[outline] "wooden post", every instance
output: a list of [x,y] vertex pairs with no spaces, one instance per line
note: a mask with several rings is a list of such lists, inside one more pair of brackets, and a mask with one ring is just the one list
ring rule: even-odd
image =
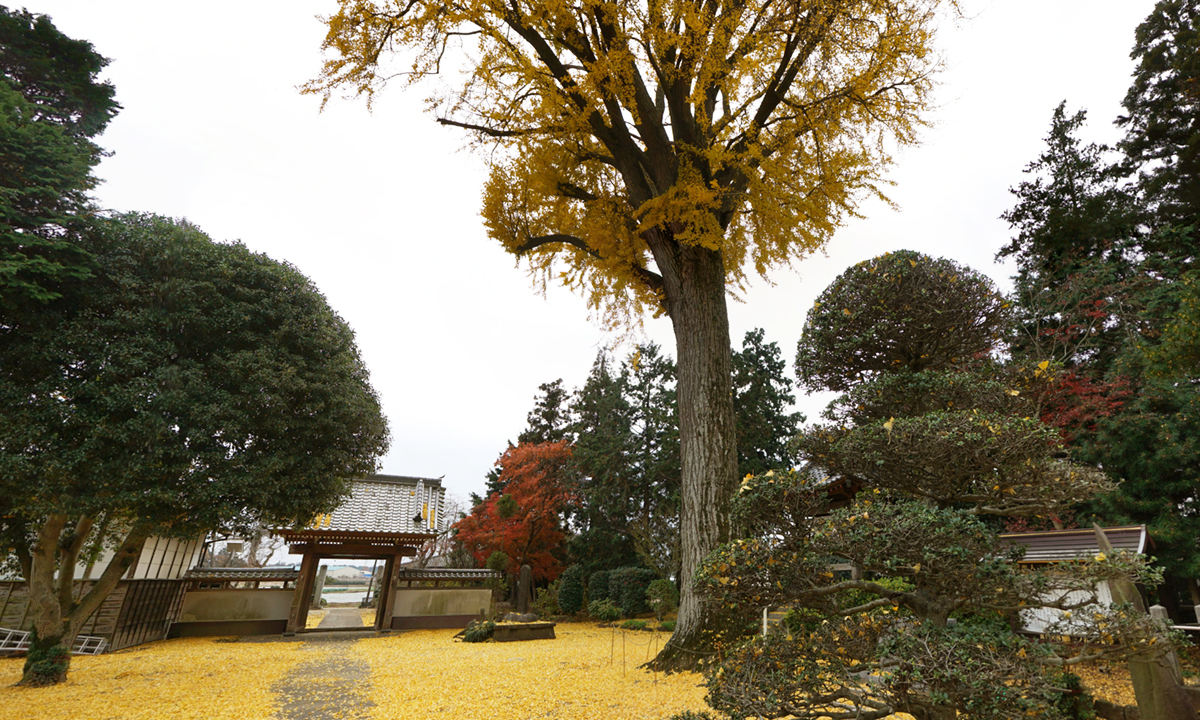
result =
[[303,557],[293,596],[293,600],[285,633],[292,634],[305,628],[318,557],[315,553],[306,552]]
[[376,631],[390,630],[392,618],[395,593],[396,577],[400,564],[400,555],[394,555],[387,558],[384,570],[384,581],[378,592],[376,606]]

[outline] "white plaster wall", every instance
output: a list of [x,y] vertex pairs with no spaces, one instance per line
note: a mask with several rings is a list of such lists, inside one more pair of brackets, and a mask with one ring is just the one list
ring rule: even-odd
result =
[[179,620],[183,622],[243,620],[286,620],[289,615],[294,592],[292,589],[235,589],[231,590],[201,590],[189,592],[185,595]]
[[491,602],[491,593],[490,589],[468,588],[397,588],[392,612],[395,617],[463,615],[478,615],[489,610]]

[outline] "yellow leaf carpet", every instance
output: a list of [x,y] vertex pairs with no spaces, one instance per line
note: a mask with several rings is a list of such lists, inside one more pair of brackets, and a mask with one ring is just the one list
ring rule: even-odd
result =
[[[664,676],[637,668],[666,640],[666,634],[615,631],[589,625],[559,624],[556,640],[470,644],[453,641],[454,630],[422,630],[344,642],[223,642],[210,638],[161,641],[102,656],[73,658],[69,682],[60,686],[38,689],[12,687],[20,679],[22,658],[0,658],[0,720],[130,720],[149,718],[259,719],[300,717],[470,720],[496,717],[650,719],[705,708],[700,675],[685,673]],[[316,660],[326,667],[339,663],[368,668],[367,679],[345,699],[296,712],[279,690],[301,677],[324,702],[319,680],[304,673]]]

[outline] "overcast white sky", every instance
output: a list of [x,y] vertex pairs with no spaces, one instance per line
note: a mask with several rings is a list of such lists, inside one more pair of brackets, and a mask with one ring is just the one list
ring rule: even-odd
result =
[[[540,298],[513,259],[487,238],[478,211],[484,175],[480,159],[462,149],[464,137],[423,112],[423,92],[394,88],[379,97],[372,114],[361,101],[334,101],[320,114],[317,100],[296,90],[319,70],[324,27],[315,16],[334,11],[334,0],[213,0],[197,3],[72,0],[29,0],[27,10],[48,14],[67,36],[88,40],[113,62],[105,72],[124,108],[99,142],[115,154],[100,165],[98,199],[107,208],[185,217],[219,240],[240,240],[253,249],[292,263],[310,277],[354,330],[390,422],[394,442],[381,467],[385,473],[445,478],[451,493],[482,492],[483,476],[510,439],[519,434],[539,384],[562,377],[570,388],[581,385],[598,350],[614,341],[591,322],[582,299],[559,288]],[[1119,136],[1112,124],[1129,81],[1134,27],[1153,9],[1153,0],[964,0],[968,20],[946,24],[938,41],[947,65],[923,144],[902,154],[890,175],[899,212],[873,201],[830,242],[827,254],[775,272],[773,288],[760,283],[730,311],[734,343],[755,326],[780,345],[791,367],[805,313],[825,286],[847,266],[882,252],[904,248],[956,259],[990,275],[1007,288],[1011,268],[992,263],[994,254],[1011,236],[999,215],[1013,203],[1007,189],[1021,181],[1023,167],[1039,154],[1056,103],[1089,110],[1088,139],[1111,142]],[[668,320],[647,320],[645,335],[675,353]],[[799,407],[815,419],[826,399],[800,397]]]

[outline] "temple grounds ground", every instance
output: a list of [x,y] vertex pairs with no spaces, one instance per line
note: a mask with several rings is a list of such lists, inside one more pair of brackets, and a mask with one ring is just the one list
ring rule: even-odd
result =
[[603,718],[647,720],[705,708],[701,676],[687,673],[664,676],[637,669],[668,637],[661,633],[615,631],[586,624],[559,624],[556,640],[470,644],[453,641],[454,630],[413,631],[378,637],[360,633],[313,634],[293,643],[204,638],[161,641],[102,656],[73,658],[70,680],[62,686],[38,689],[12,687],[20,678],[23,658],[0,659],[0,719],[19,718],[121,720],[177,718],[252,720],[271,718],[293,720],[390,718],[455,720],[496,717],[581,719]]

